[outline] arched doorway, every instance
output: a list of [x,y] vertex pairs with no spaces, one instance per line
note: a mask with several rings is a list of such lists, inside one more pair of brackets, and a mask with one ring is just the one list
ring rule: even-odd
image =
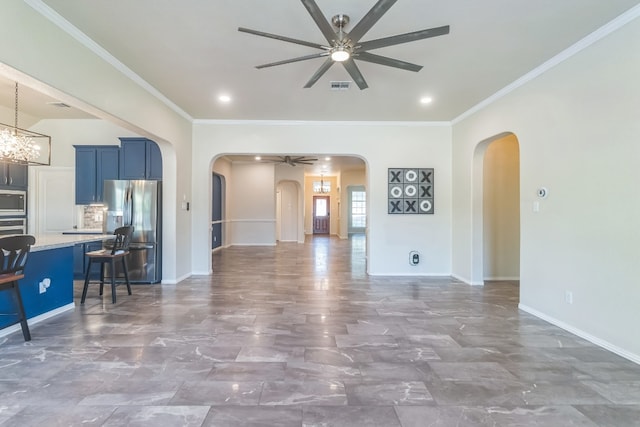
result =
[[519,143],[516,136],[508,131],[482,141],[476,147],[473,160],[472,253],[472,285],[483,285],[485,280],[518,280],[520,261],[520,212]]

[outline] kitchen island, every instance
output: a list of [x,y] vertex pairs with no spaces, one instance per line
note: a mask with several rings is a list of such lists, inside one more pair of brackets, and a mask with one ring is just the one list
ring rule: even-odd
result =
[[[25,270],[25,276],[19,283],[21,295],[26,314],[30,325],[74,308],[73,291],[74,246],[78,244],[103,240],[113,236],[107,235],[85,234],[47,234],[35,236],[36,242],[31,249]],[[7,314],[16,312],[11,296],[8,292],[0,292],[0,329],[0,337],[21,329],[19,324],[5,327],[13,322],[16,316]]]

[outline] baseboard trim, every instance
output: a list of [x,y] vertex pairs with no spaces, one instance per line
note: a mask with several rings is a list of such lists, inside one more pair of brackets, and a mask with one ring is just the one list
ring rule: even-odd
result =
[[[53,317],[57,315],[65,312],[70,311],[75,309],[75,303],[72,302],[68,304],[50,311],[34,317],[27,319],[29,327]],[[22,331],[20,324],[16,324],[5,328],[0,331],[0,337],[3,337],[18,331]]]
[[378,276],[401,277],[436,277],[440,278],[445,277],[451,277],[450,273],[367,273],[371,276]]
[[499,276],[497,277],[485,277],[484,280],[487,281],[519,281],[521,277],[517,276]]
[[189,277],[194,276],[207,276],[212,274],[212,271],[206,272],[197,271],[193,271],[189,276]]
[[592,343],[616,354],[635,363],[640,365],[640,355],[629,352],[607,341],[594,336],[584,331],[545,314],[524,304],[520,303],[518,306],[519,309],[563,329]]
[[464,283],[471,286],[484,286],[484,281],[480,282],[474,282],[469,279],[455,274],[451,274],[451,277]]
[[193,273],[187,273],[175,279],[171,280],[162,280],[161,283],[163,285],[175,285],[184,280],[190,277]]
[[278,244],[274,243],[235,243],[230,246],[250,247],[255,246],[259,247],[260,246],[275,246]]

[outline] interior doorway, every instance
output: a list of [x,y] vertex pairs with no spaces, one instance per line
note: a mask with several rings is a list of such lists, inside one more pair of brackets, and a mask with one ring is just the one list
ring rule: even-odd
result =
[[512,132],[504,132],[481,141],[475,148],[473,159],[472,195],[472,244],[471,285],[483,285],[486,280],[519,280],[520,258],[520,181],[519,170],[520,166],[519,145],[517,137]]
[[225,184],[225,180],[223,176],[213,172],[212,181],[212,216],[211,220],[212,238],[212,250],[216,249],[222,246],[223,242],[224,198]]
[[281,181],[277,187],[276,213],[277,235],[277,240],[284,242],[298,242],[298,231],[300,226],[299,221],[299,187],[297,183],[292,181]]
[[484,154],[483,183],[483,277],[484,281],[495,280],[519,280],[520,236],[520,199],[519,146],[515,135],[511,134],[505,137],[493,141],[488,145]]
[[313,234],[330,234],[330,196],[313,196]]

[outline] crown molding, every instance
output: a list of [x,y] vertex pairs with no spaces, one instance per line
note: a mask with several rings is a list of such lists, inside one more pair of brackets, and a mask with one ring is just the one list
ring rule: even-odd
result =
[[50,7],[40,0],[25,0],[23,1],[51,22],[98,56],[159,100],[172,110],[192,123],[193,119],[191,116],[136,73],[116,58]]
[[551,69],[577,54],[640,16],[640,5],[636,5],[627,11],[574,44],[561,52],[526,74],[458,116],[451,121],[452,126],[456,124],[488,106]]

